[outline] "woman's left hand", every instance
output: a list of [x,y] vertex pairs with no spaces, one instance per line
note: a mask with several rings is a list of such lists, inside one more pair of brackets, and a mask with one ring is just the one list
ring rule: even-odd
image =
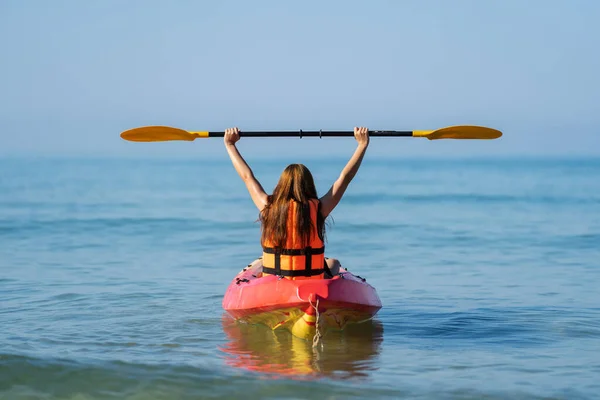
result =
[[232,128],[230,128],[226,129],[224,137],[224,141],[225,145],[234,145],[240,138],[239,133],[239,129],[236,127]]

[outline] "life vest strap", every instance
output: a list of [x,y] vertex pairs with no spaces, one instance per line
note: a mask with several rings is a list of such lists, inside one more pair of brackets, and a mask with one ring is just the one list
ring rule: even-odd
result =
[[269,268],[263,266],[263,273],[274,275],[290,277],[303,277],[319,275],[324,273],[324,269],[312,269],[308,271],[306,270],[285,270],[277,269],[277,260],[275,268]]
[[277,249],[269,247],[263,247],[264,253],[277,255],[277,254],[281,255],[290,256],[310,256],[315,255],[324,254],[324,247],[316,248],[307,247],[302,249]]

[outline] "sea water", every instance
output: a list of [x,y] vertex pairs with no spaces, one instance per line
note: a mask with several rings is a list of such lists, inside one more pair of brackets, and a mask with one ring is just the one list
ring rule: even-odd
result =
[[[282,332],[273,332],[260,326],[243,326],[229,319],[221,307],[222,296],[236,272],[260,255],[258,213],[229,160],[25,158],[0,159],[0,399],[306,399],[401,398],[420,399],[587,399],[600,398],[600,159],[545,158],[404,160],[369,158],[363,165],[328,224],[326,253],[376,288],[384,306],[374,320],[360,329],[326,336],[320,349]],[[327,190],[347,160],[338,158],[305,163],[313,172],[320,195]],[[252,160],[252,167],[267,191],[272,190],[287,160]]]

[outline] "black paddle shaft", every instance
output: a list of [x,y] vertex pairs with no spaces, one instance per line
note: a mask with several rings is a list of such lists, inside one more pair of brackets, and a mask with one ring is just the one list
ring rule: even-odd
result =
[[[306,131],[300,130],[298,131],[273,131],[269,132],[265,131],[259,131],[239,132],[240,137],[300,137],[298,138],[307,137],[354,137],[354,131]],[[369,131],[369,136],[384,137],[409,137],[414,135],[412,131],[373,130],[375,131]],[[225,133],[223,132],[209,132],[209,137],[223,137]]]

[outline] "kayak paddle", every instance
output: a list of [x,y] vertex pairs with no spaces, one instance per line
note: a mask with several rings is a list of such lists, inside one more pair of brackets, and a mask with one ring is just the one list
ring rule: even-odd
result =
[[[430,140],[443,139],[495,139],[501,137],[503,133],[498,130],[480,126],[464,125],[462,126],[452,126],[434,130],[397,131],[389,130],[375,130],[369,131],[369,136],[374,137],[423,137]],[[154,142],[179,140],[184,141],[192,141],[198,138],[223,137],[225,132],[189,131],[177,128],[165,126],[146,126],[123,131],[120,136],[125,140],[139,142]],[[354,131],[261,131],[239,132],[240,137],[343,137],[354,136]]]

